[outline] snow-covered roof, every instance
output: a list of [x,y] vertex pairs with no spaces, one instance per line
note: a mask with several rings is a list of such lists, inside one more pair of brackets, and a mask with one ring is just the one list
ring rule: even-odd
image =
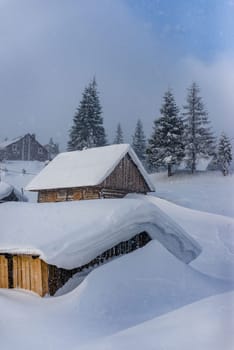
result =
[[26,190],[37,190],[63,188],[90,186],[94,186],[98,185],[104,181],[106,177],[110,175],[123,157],[128,153],[140,172],[144,178],[151,191],[155,190],[142,164],[129,144],[119,144],[117,145],[113,145],[76,151],[61,153],[56,157],[26,186]]
[[21,138],[22,140],[22,136],[18,136],[20,137],[17,137],[11,140],[7,140],[0,143],[0,149],[3,149],[12,144],[19,141]]
[[1,219],[0,242],[0,252],[5,253],[32,254],[40,255],[46,262],[65,268],[73,268],[85,264],[103,252],[117,244],[128,239],[141,232],[146,231],[152,238],[157,240],[177,257],[187,263],[197,257],[200,253],[200,247],[180,226],[175,223],[155,205],[146,200],[143,195],[135,198],[96,200],[53,203],[3,203],[0,208]]

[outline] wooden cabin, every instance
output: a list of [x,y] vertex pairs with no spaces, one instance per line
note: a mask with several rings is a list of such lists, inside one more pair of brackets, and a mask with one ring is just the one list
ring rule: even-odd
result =
[[130,239],[122,242],[107,250],[86,264],[69,270],[70,269],[58,268],[57,266],[48,264],[39,257],[38,255],[6,253],[0,253],[0,288],[18,288],[33,291],[41,296],[50,295],[54,295],[74,274],[81,273],[83,278],[95,268],[102,264],[115,258],[129,253],[146,245],[151,239],[147,232],[143,232],[136,235]]
[[154,191],[154,187],[140,161],[131,147],[127,144],[120,144],[77,151],[61,153],[42,170],[29,184],[26,188],[26,190],[38,192],[38,202],[53,202],[109,198],[121,198],[130,193],[141,193],[146,194],[147,192]]
[[41,161],[45,161],[49,159],[48,150],[36,140],[35,134],[29,134],[15,138],[11,140],[7,140],[1,143],[0,144],[0,160],[23,160],[30,161],[34,160]]

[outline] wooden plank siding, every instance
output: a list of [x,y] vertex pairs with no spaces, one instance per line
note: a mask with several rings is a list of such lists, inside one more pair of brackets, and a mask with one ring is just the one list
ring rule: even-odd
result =
[[0,288],[8,288],[9,284],[8,283],[8,262],[7,258],[3,255],[0,255]]
[[137,167],[128,154],[126,154],[124,158],[122,158],[120,162],[109,176],[100,184],[101,188],[113,189],[118,190],[123,190],[128,193],[133,192],[141,193],[145,193],[150,191],[150,189],[144,178],[140,172]]
[[13,255],[13,288],[19,288],[33,291],[42,296],[48,293],[48,271],[47,264],[43,261],[37,257],[34,257],[30,255]]
[[147,193],[150,189],[144,178],[128,154],[126,154],[112,172],[100,185],[96,186],[77,187],[71,188],[65,188],[46,190],[40,190],[38,193],[38,202],[55,202],[77,200],[84,200],[104,198],[122,198],[128,193],[134,192],[139,193]]

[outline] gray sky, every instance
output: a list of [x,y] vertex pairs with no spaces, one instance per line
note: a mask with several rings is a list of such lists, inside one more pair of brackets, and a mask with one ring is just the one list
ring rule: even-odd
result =
[[200,0],[194,1],[174,0],[65,0],[0,0],[0,139],[16,137],[27,132],[35,133],[40,142],[47,143],[51,135],[61,146],[61,150],[66,147],[69,129],[84,88],[95,74],[97,80],[103,112],[104,123],[111,143],[118,121],[122,126],[126,141],[130,141],[138,118],[142,119],[147,137],[151,132],[153,120],[158,116],[163,94],[168,87],[172,88],[179,106],[185,102],[186,89],[194,79],[198,83],[214,129],[218,135],[224,129],[230,137],[234,137],[233,119],[234,115],[234,1]]

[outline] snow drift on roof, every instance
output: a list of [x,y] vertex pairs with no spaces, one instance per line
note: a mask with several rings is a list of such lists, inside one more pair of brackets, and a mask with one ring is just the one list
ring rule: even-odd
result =
[[27,185],[26,190],[37,190],[61,188],[79,187],[86,186],[95,186],[101,183],[113,171],[123,157],[128,153],[147,183],[151,191],[154,191],[154,187],[140,161],[132,149],[129,144],[120,144],[116,145],[112,145],[103,147],[94,148],[78,151],[67,152],[61,153],[56,157]]
[[138,198],[113,199],[50,203],[10,203],[2,204],[0,209],[1,219],[0,242],[0,252],[9,253],[34,254],[39,255],[49,263],[66,268],[73,268],[85,264],[103,252],[121,242],[126,240],[139,233],[145,231],[154,239],[158,240],[171,252],[180,259],[188,263],[200,254],[200,246],[164,213],[154,205],[145,200],[143,195]]

